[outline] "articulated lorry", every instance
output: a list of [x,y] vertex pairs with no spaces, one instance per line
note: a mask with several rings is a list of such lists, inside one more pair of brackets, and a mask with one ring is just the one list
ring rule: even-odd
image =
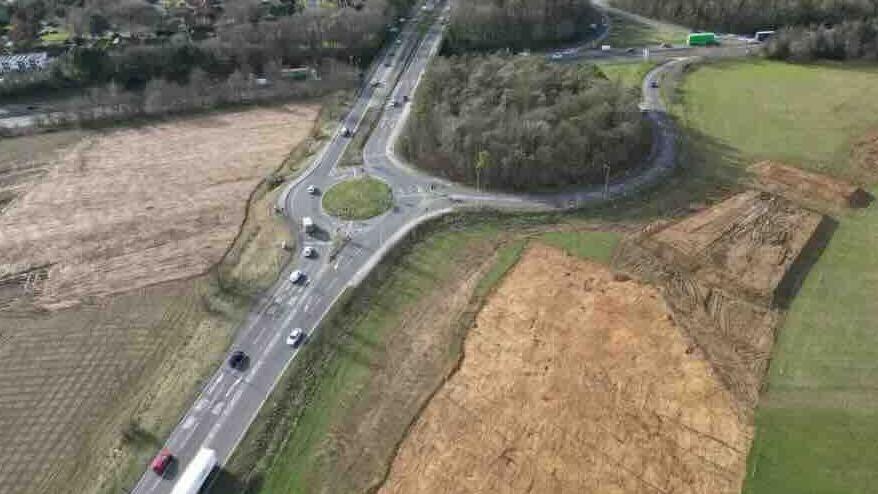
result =
[[218,463],[216,452],[214,450],[206,448],[201,448],[182,474],[172,489],[171,494],[197,494],[202,488],[206,480]]

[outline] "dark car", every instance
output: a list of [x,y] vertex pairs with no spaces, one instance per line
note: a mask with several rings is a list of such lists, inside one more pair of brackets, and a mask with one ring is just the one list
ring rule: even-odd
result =
[[650,87],[654,88],[658,88],[659,86],[659,82],[654,80],[655,81],[651,81],[650,86]]
[[635,49],[633,48],[628,48],[627,50],[626,48],[626,53],[631,54],[635,53]]
[[162,449],[159,453],[153,460],[150,466],[153,471],[158,475],[163,475],[169,465],[173,462],[174,456],[166,449]]
[[248,359],[247,355],[242,351],[234,351],[229,358],[228,362],[229,368],[240,370],[244,368]]

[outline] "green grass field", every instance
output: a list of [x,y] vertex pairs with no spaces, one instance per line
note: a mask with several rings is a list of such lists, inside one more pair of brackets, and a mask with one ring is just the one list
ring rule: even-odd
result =
[[620,233],[597,231],[579,231],[575,232],[548,232],[537,237],[540,241],[559,248],[575,256],[605,264],[609,264],[616,247],[621,238]]
[[[874,204],[866,210],[839,213],[837,230],[793,301],[779,335],[768,379],[768,390],[762,395],[756,418],[757,432],[750,454],[744,492],[748,494],[855,493],[874,492],[878,481],[878,346],[878,299],[875,295],[878,271],[878,208]],[[868,130],[878,128],[878,67],[823,65],[802,66],[763,61],[747,63],[726,62],[700,68],[688,75],[674,110],[688,128],[688,153],[702,167],[726,170],[713,177],[708,171],[701,175],[729,186],[742,177],[734,174],[757,159],[778,159],[843,178],[859,178],[874,185],[876,179],[861,172],[850,159],[851,143]]]
[[380,180],[368,177],[345,181],[333,186],[323,196],[323,206],[327,212],[338,217],[349,220],[359,220],[371,218],[389,210],[393,203],[392,191],[388,185]]
[[878,67],[861,65],[797,65],[765,61],[761,62],[728,62],[704,66],[687,75],[682,90],[682,97],[686,104],[673,109],[685,125],[711,137],[717,144],[731,146],[752,160],[767,158],[786,160],[810,169],[848,178],[862,178],[849,164],[850,145],[868,130],[878,128]]
[[602,63],[597,65],[601,71],[611,80],[617,81],[625,86],[639,89],[647,73],[655,67],[657,63],[651,62],[639,62],[635,63]]

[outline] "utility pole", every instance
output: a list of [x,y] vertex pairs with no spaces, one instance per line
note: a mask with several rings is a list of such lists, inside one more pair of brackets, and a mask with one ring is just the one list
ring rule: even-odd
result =
[[605,175],[604,194],[604,198],[607,199],[609,198],[609,188],[610,172],[611,170],[610,165],[605,163],[604,166]]

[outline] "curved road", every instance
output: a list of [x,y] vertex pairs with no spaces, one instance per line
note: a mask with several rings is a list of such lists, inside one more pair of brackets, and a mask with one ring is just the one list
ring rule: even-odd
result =
[[[486,193],[420,173],[397,157],[392,147],[408,115],[409,105],[390,107],[389,102],[412,94],[432,57],[439,51],[444,26],[436,21],[423,37],[418,37],[416,22],[409,22],[394,53],[386,51],[371,77],[387,83],[376,87],[368,83],[341,124],[357,132],[369,107],[385,108],[364,148],[364,167],[343,170],[337,166],[350,141],[338,130],[306,172],[288,185],[277,203],[299,232],[296,248],[313,247],[318,255],[294,264],[308,276],[303,283],[292,284],[286,271],[260,302],[239,331],[230,351],[244,350],[250,358],[247,368],[241,371],[231,369],[224,363],[212,376],[164,445],[178,458],[167,477],[159,477],[147,468],[132,492],[138,494],[170,493],[175,480],[202,446],[216,450],[221,465],[227,461],[281,376],[300,350],[288,347],[284,342],[291,328],[301,327],[309,338],[337,299],[348,289],[358,285],[391,247],[417,224],[460,208],[487,207],[521,210],[554,210],[587,206],[628,194],[657,182],[674,167],[676,134],[653,82],[677,60],[656,68],[644,78],[642,110],[655,129],[651,155],[638,172],[610,185],[557,194],[539,195],[517,195]],[[321,207],[321,194],[309,195],[306,186],[313,185],[321,192],[343,180],[365,172],[390,184],[396,205],[384,215],[365,221],[343,222],[326,214]],[[309,236],[301,232],[301,217],[313,217],[319,229]],[[349,238],[330,260],[334,238]]]

